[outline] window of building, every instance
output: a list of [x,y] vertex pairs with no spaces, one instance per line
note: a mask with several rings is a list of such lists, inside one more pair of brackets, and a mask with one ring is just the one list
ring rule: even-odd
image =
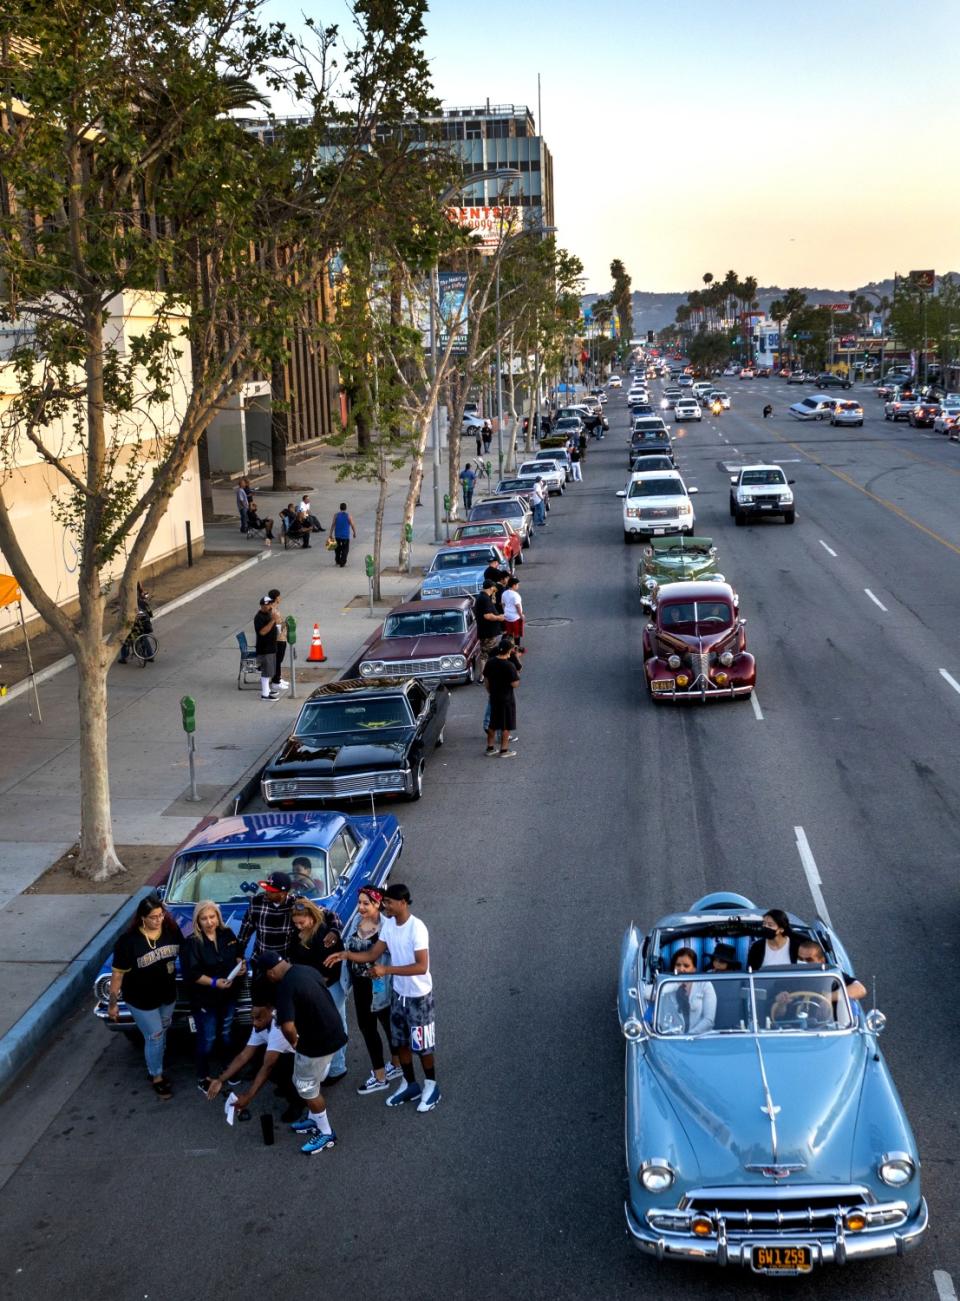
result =
[[482,123],[477,121],[468,121],[465,125],[465,138],[468,140],[482,139]]

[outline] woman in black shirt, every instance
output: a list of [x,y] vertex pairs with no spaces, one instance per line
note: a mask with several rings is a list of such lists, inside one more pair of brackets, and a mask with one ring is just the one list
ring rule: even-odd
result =
[[118,1004],[121,993],[134,1021],[144,1038],[146,1066],[155,1092],[163,1099],[172,1097],[172,1088],[163,1073],[163,1064],[166,1034],[171,1022],[176,998],[176,962],[184,939],[179,927],[156,894],[150,894],[139,902],[131,925],[118,939],[113,956],[108,1015],[113,1022],[119,1019]]
[[241,960],[241,952],[235,932],[225,925],[219,907],[213,901],[207,900],[196,905],[193,917],[193,932],[181,949],[181,967],[190,998],[196,1029],[196,1055],[198,1086],[205,1094],[209,1087],[209,1058],[217,1039],[229,1050],[229,1040],[239,988],[238,981],[245,967],[231,980],[231,974]]
[[[328,968],[323,965],[326,957],[343,949],[343,942],[339,918],[330,910],[322,909],[310,899],[297,899],[293,906],[292,921],[296,934],[288,957],[292,964],[313,966],[323,977],[346,1030],[346,987],[341,983],[342,973],[339,967]],[[327,1085],[346,1074],[346,1044],[334,1055],[326,1081]]]

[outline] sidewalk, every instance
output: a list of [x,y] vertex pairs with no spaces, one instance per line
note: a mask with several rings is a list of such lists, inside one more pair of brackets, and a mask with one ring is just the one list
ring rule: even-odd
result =
[[[152,665],[114,665],[109,678],[110,772],[116,845],[148,848],[160,861],[189,835],[200,819],[232,807],[232,798],[285,735],[311,687],[348,667],[377,622],[369,617],[363,555],[371,551],[376,485],[334,479],[335,468],[345,460],[339,451],[324,450],[290,468],[289,482],[310,486],[314,511],[327,529],[340,501],[345,500],[358,529],[345,570],[337,569],[320,533],[307,552],[242,539],[237,524],[212,524],[206,540],[207,551],[245,551],[260,561],[222,577],[211,590],[187,593],[155,612],[158,657]],[[116,931],[140,894],[121,880],[108,886],[114,893],[24,893],[77,841],[79,830],[78,706],[75,668],[69,662],[39,686],[43,724],[32,717],[32,692],[22,692],[0,701],[0,792],[5,797],[0,842],[0,1090],[7,1085],[48,1031],[76,1000],[111,947]],[[297,700],[286,691],[276,703],[261,702],[257,688],[237,689],[239,654],[235,634],[243,629],[252,646],[252,622],[261,595],[274,586],[282,592],[282,611],[297,618]],[[425,486],[415,523],[410,575],[386,574],[382,580],[383,599],[392,605],[412,591],[434,550],[431,496]],[[186,743],[178,703],[185,693],[197,699],[197,804],[190,801]],[[394,564],[407,476],[399,472],[392,483],[386,516],[387,564]],[[259,513],[276,517],[294,491],[278,496],[259,487]],[[306,664],[313,622],[319,623],[327,662],[320,667]],[[215,490],[216,512],[234,517],[233,487]],[[289,650],[283,677],[290,679]]]

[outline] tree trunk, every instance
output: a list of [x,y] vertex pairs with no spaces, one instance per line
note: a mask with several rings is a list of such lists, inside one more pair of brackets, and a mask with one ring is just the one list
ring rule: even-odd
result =
[[432,406],[420,412],[420,427],[410,470],[409,483],[401,524],[401,533],[398,560],[398,567],[401,573],[409,573],[410,551],[411,545],[407,538],[407,525],[412,529],[415,509],[418,503],[424,472],[424,458],[432,414]]
[[385,508],[388,492],[388,476],[389,468],[385,457],[381,454],[379,466],[378,485],[378,495],[375,516],[375,525],[373,547],[374,575],[373,582],[373,595],[375,601],[379,601],[381,597],[381,571],[383,528]]
[[92,637],[83,637],[75,650],[79,684],[78,689],[80,736],[81,818],[80,852],[74,870],[78,876],[95,881],[103,881],[126,872],[116,853],[113,837],[108,766],[108,724],[107,675],[109,664],[105,662],[102,643]]
[[209,448],[206,431],[200,436],[197,447],[200,484],[202,518],[204,522],[212,521],[215,513],[209,456]]
[[355,423],[358,453],[362,455],[369,450],[371,443],[371,430],[367,414],[362,405],[355,409]]
[[288,490],[287,474],[288,414],[285,403],[285,377],[283,365],[275,360],[271,372],[271,391],[272,397],[271,420],[271,453],[273,477],[271,491],[285,494]]

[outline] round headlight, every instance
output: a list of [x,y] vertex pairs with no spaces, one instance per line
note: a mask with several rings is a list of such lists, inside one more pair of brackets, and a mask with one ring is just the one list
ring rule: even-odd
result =
[[913,1161],[907,1153],[895,1152],[886,1155],[882,1158],[878,1168],[878,1172],[882,1180],[891,1187],[902,1187],[909,1183],[915,1173],[915,1166]]
[[656,1158],[643,1163],[639,1169],[638,1176],[644,1188],[651,1192],[658,1193],[662,1192],[669,1188],[674,1181],[675,1173],[665,1159]]
[[451,670],[454,666],[454,662],[452,657],[448,656],[443,656],[440,660],[440,668],[443,670]]
[[689,683],[689,679],[688,675],[684,674],[679,674],[676,679],[677,685],[681,687],[685,687]]
[[373,673],[373,665],[369,662],[363,662],[360,666],[360,672],[361,676],[371,676]]
[[721,686],[725,686],[729,680],[727,674],[722,671],[717,671],[714,678],[717,685]]
[[667,662],[669,667],[674,670],[678,669],[681,665],[682,661],[679,655],[674,654],[669,657]]
[[642,1023],[634,1017],[630,1017],[624,1023],[622,1029],[625,1038],[631,1041],[635,1041],[641,1038],[644,1033]]
[[724,667],[728,667],[732,664],[734,657],[732,651],[728,650],[722,653],[719,658],[720,662]]
[[466,658],[462,655],[456,655],[451,657],[451,667],[458,670],[466,668]]
[[95,996],[98,1001],[107,1002],[109,998],[109,993],[111,981],[111,974],[107,974],[99,976],[95,982],[94,989]]
[[654,591],[657,586],[657,582],[653,577],[649,577],[645,579],[644,585],[648,591]]

